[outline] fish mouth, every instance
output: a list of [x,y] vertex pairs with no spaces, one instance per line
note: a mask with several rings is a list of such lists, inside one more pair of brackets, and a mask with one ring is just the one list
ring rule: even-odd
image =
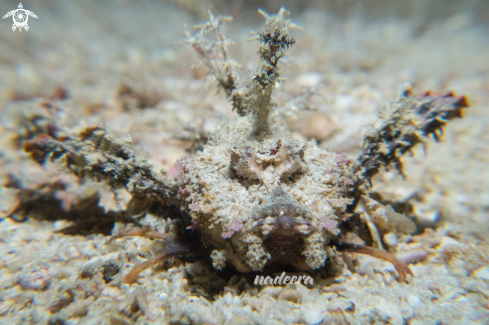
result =
[[279,233],[285,235],[292,235],[297,233],[305,235],[309,233],[315,228],[312,221],[313,217],[309,210],[300,204],[297,200],[287,193],[279,186],[273,192],[266,200],[252,215],[253,222],[251,226],[254,231],[261,233],[261,235],[266,237],[271,233]]
[[293,264],[300,259],[303,259],[308,247],[308,235],[318,230],[316,225],[313,221],[313,216],[309,209],[298,202],[295,198],[288,194],[279,186],[273,192],[269,197],[268,196],[260,206],[253,211],[252,218],[254,220],[251,225],[253,233],[262,239],[263,248],[270,257],[269,262],[274,263]]
[[304,239],[300,234],[290,235],[286,235],[278,233],[272,233],[263,241],[263,245],[265,249],[270,255],[271,257],[269,262],[273,263],[288,264],[293,264],[301,258],[306,246]]
[[290,216],[285,216],[281,215],[276,217],[269,216],[264,219],[258,220],[253,224],[254,230],[262,235],[264,248],[271,258],[269,262],[273,263],[288,264],[293,264],[298,260],[304,257],[303,254],[306,250],[306,243],[305,236],[311,232],[311,227],[312,223],[308,220],[302,217]]

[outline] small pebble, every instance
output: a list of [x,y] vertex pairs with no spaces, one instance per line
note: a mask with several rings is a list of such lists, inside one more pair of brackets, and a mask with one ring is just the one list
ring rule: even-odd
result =
[[410,323],[410,325],[423,325],[423,322],[421,322],[417,320],[412,320]]
[[320,73],[312,72],[308,72],[310,73],[306,73],[299,75],[296,79],[296,81],[299,86],[306,87],[314,87],[318,85],[322,80],[323,78],[321,74]]
[[229,292],[225,294],[224,298],[227,305],[231,305],[233,301],[233,297],[231,293],[229,293]]
[[460,296],[454,300],[458,301],[456,302],[470,303],[470,300],[465,296]]
[[391,233],[388,233],[383,236],[384,242],[384,243],[390,247],[395,247],[397,244],[397,237],[394,233],[390,232]]
[[165,293],[161,293],[158,298],[159,298],[159,300],[163,301],[167,301],[168,299],[168,295]]
[[101,294],[101,296],[105,296],[110,298],[114,298],[114,299],[123,295],[123,292],[119,289],[115,287],[108,287],[104,288]]
[[420,306],[422,303],[421,299],[414,295],[410,294],[407,299],[407,301],[411,306],[416,307]]
[[43,269],[35,271],[22,274],[19,278],[19,284],[26,290],[44,290],[48,285],[50,283],[51,277],[47,270]]
[[489,266],[483,266],[475,271],[474,274],[477,277],[484,280],[489,280]]
[[335,128],[334,124],[330,117],[326,113],[322,112],[310,112],[306,118],[304,123],[300,127],[300,131],[302,135],[308,139],[315,139],[319,141],[323,140],[327,138],[334,132]]
[[453,238],[444,236],[446,237],[443,237],[440,243],[436,248],[438,250],[443,252],[448,249],[461,249],[466,248],[466,245],[462,243],[461,243]]
[[10,309],[12,305],[12,302],[8,301],[3,301],[5,302],[0,303],[0,316],[2,316],[7,313]]

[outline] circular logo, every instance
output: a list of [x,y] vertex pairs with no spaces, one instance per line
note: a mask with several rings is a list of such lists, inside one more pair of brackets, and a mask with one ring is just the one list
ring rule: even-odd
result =
[[17,9],[14,14],[13,17],[14,24],[19,27],[23,27],[27,24],[28,20],[28,16],[25,10],[23,9]]

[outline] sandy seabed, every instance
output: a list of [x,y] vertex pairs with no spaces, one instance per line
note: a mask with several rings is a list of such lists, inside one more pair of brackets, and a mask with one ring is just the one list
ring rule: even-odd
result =
[[[70,135],[94,124],[103,125],[118,138],[130,135],[134,152],[144,153],[157,170],[164,168],[172,176],[175,160],[189,155],[196,131],[213,132],[235,112],[202,67],[190,69],[197,55],[178,41],[183,37],[183,25],[206,20],[205,10],[210,7],[217,13],[234,15],[234,21],[227,24],[226,35],[237,43],[230,50],[246,76],[257,62],[255,44],[246,42],[250,31],[263,27],[255,3],[213,4],[177,0],[168,3],[120,1],[102,4],[49,1],[23,4],[40,18],[29,18],[30,31],[11,32],[11,20],[0,21],[0,148],[0,211],[0,308],[0,324],[205,324],[486,324],[489,317],[489,61],[489,24],[480,17],[489,9],[467,4],[467,8],[446,9],[444,17],[435,17],[429,5],[412,6],[410,16],[394,15],[396,6],[383,14],[381,0],[365,15],[363,5],[342,11],[334,6],[311,3],[311,7],[289,7],[292,19],[305,30],[293,32],[298,44],[289,53],[283,69],[286,80],[278,86],[273,98],[282,105],[309,87],[317,87],[317,94],[310,106],[319,112],[320,128],[307,111],[291,115],[290,127],[298,140],[320,139],[319,146],[342,152],[354,159],[359,155],[363,135],[404,82],[410,82],[417,93],[429,90],[467,95],[471,104],[462,118],[449,123],[440,142],[429,141],[426,156],[421,147],[404,160],[406,179],[393,170],[374,179],[374,190],[391,201],[410,201],[419,232],[401,237],[390,251],[409,260],[414,276],[409,283],[399,283],[393,265],[374,258],[356,254],[352,268],[345,268],[334,277],[317,275],[315,286],[294,285],[257,287],[238,274],[229,278],[214,270],[204,259],[176,259],[143,272],[135,284],[122,284],[121,277],[161,248],[158,242],[136,237],[113,240],[109,234],[126,226],[118,215],[127,209],[128,193],[122,189],[114,193],[102,183],[76,183],[74,176],[59,175],[55,165],[37,163],[21,149],[23,142],[53,123],[61,134]],[[74,235],[58,232],[84,219],[100,220],[100,227]],[[139,217],[139,223],[164,231],[173,227],[174,221],[147,214]],[[21,198],[32,197],[32,206],[9,216]],[[51,193],[60,206],[55,209],[35,198]],[[17,8],[16,2],[0,3],[1,13]],[[100,193],[98,202],[85,202],[96,193]],[[280,8],[270,1],[270,11]],[[416,252],[428,252],[417,259]]]

